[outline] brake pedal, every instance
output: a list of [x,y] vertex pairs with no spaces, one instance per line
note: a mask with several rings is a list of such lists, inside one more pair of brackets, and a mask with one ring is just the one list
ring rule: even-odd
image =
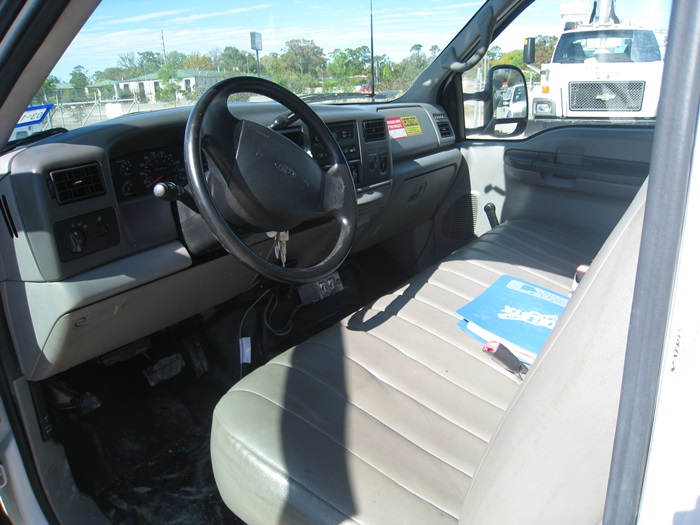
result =
[[180,353],[176,353],[161,359],[151,366],[150,366],[143,370],[143,374],[151,387],[153,387],[162,382],[171,379],[180,373],[185,367],[185,363],[184,359]]

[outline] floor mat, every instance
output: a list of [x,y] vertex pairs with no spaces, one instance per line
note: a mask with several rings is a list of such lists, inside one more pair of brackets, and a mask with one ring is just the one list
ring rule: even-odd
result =
[[69,377],[72,387],[79,385],[98,398],[102,406],[85,416],[77,410],[58,412],[59,429],[78,487],[96,501],[112,524],[141,525],[210,524],[235,525],[242,523],[225,505],[219,495],[212,472],[209,449],[210,419],[214,404],[227,388],[211,378],[216,375],[216,370],[208,377],[196,378],[190,370],[185,370],[177,377],[155,387],[149,387],[141,374],[137,362],[108,369],[93,369],[91,373],[83,370],[80,378]]

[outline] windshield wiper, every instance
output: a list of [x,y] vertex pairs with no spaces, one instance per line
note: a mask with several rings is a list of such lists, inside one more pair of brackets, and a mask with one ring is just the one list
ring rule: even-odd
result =
[[42,131],[41,131],[25,137],[8,142],[2,150],[3,153],[10,151],[20,146],[36,142],[45,138],[67,132],[67,128],[57,127]]

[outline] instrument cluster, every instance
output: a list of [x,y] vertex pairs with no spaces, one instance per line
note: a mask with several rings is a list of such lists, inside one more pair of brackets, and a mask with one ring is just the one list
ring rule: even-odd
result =
[[181,146],[170,146],[135,153],[112,159],[111,164],[114,188],[118,199],[123,200],[150,192],[157,183],[170,181],[182,186],[187,185],[187,178]]

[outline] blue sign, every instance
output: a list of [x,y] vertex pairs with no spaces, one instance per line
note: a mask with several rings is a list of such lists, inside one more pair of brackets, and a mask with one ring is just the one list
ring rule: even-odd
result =
[[47,116],[55,104],[50,103],[41,105],[33,106],[28,107],[20,118],[15,128],[23,127],[41,123]]

